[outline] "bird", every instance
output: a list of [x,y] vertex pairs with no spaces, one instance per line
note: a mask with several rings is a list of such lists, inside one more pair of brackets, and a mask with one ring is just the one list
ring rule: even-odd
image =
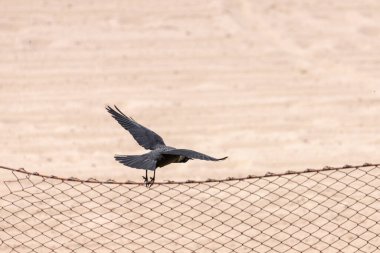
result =
[[[149,188],[154,184],[157,168],[166,166],[172,163],[185,163],[190,160],[197,159],[209,161],[219,161],[227,159],[229,157],[215,158],[193,150],[187,149],[179,149],[166,145],[162,137],[153,131],[136,122],[133,118],[126,115],[114,104],[114,109],[107,104],[106,109],[111,115],[123,128],[129,132],[139,145],[148,150],[151,150],[149,152],[141,155],[114,155],[115,160],[124,165],[132,168],[145,170],[145,176],[143,176],[144,184]],[[148,171],[153,171],[153,176],[148,181]]]

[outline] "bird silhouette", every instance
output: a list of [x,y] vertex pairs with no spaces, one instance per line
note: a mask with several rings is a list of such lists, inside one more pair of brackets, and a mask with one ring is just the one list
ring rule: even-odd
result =
[[[115,155],[114,158],[123,165],[138,169],[143,169],[147,173],[143,177],[145,185],[148,187],[152,186],[155,180],[156,169],[159,167],[163,167],[172,163],[186,163],[188,160],[197,159],[209,161],[217,161],[226,159],[228,157],[216,158],[188,149],[179,149],[172,147],[166,145],[161,137],[151,130],[143,126],[130,117],[126,116],[115,104],[114,109],[106,105],[106,109],[119,124],[133,136],[137,143],[146,149],[151,150],[150,152],[140,155]],[[154,171],[153,178],[152,176],[148,182],[148,170]]]

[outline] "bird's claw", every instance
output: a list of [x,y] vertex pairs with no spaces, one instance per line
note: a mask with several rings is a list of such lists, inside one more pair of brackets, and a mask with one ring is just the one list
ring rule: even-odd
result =
[[142,177],[144,180],[145,186],[149,188],[149,184],[151,182],[147,180],[147,177],[143,176]]
[[149,182],[147,187],[150,188],[154,183],[154,178],[152,177],[150,177],[151,180]]
[[147,180],[147,177],[143,176],[142,177],[144,180],[145,185],[148,189],[149,188],[154,184],[154,179],[156,178],[150,177],[150,181]]

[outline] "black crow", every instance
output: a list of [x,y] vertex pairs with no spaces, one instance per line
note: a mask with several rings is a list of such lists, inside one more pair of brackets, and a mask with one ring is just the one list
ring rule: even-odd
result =
[[[143,175],[144,182],[148,188],[154,183],[156,168],[165,166],[171,163],[184,163],[192,159],[198,159],[210,161],[217,161],[226,159],[228,157],[224,157],[219,159],[188,149],[177,149],[166,145],[161,137],[154,132],[138,123],[133,118],[126,116],[116,105],[114,109],[107,105],[106,109],[119,124],[131,134],[138,144],[147,149],[151,150],[150,152],[140,155],[116,155],[114,156],[117,161],[127,166],[138,169],[144,169],[146,172],[145,178]],[[153,177],[150,177],[150,181],[148,181],[148,170],[154,171]]]

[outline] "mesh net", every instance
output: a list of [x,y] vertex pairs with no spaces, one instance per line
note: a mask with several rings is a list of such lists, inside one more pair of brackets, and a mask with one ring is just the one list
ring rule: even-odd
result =
[[232,178],[217,180],[157,183],[149,189],[142,184],[130,182],[83,180],[72,178],[59,178],[2,167],[6,180],[0,181],[0,252],[195,252],[379,252],[380,244],[380,170],[379,165],[366,164],[361,166],[349,166],[280,174],[269,174],[260,177]]

